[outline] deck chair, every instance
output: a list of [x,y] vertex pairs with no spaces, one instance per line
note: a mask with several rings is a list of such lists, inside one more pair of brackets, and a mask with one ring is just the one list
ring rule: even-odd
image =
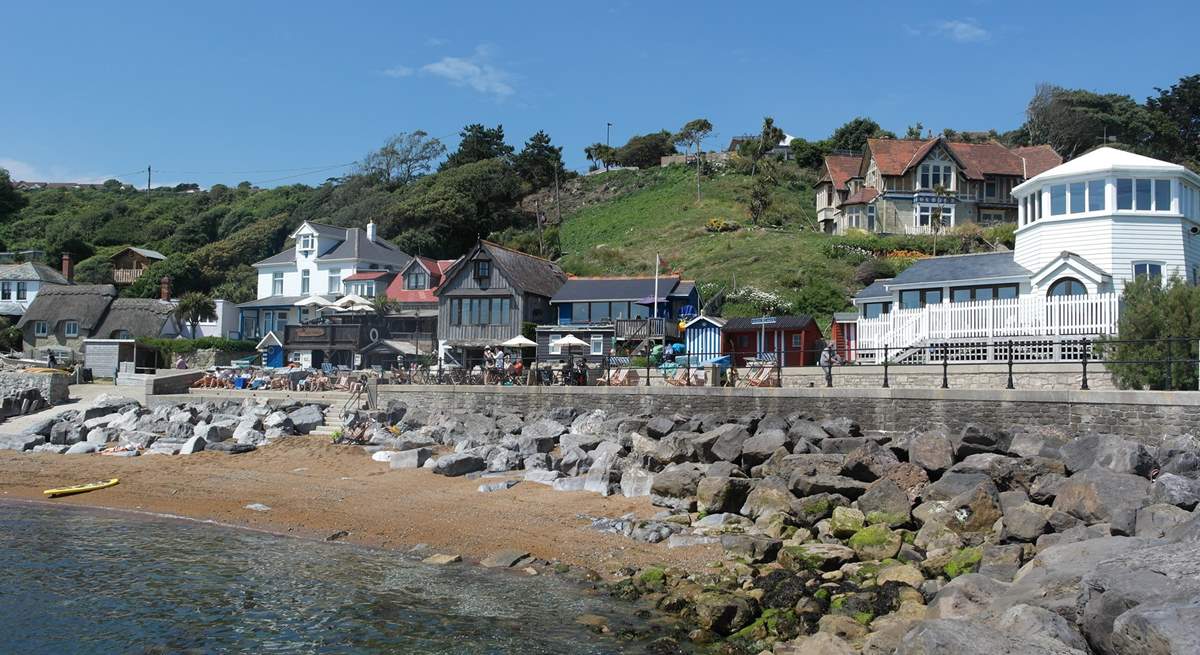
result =
[[747,384],[752,387],[773,387],[778,386],[778,380],[775,375],[775,367],[763,366],[753,370],[746,380]]
[[692,369],[687,385],[691,386],[700,387],[707,386],[707,371],[702,368]]
[[687,377],[687,370],[681,367],[676,367],[668,374],[665,370],[663,373],[663,378],[666,383],[675,386],[687,386],[688,382]]
[[640,378],[640,375],[637,370],[631,368],[629,369],[622,369],[622,383],[618,386],[638,386]]

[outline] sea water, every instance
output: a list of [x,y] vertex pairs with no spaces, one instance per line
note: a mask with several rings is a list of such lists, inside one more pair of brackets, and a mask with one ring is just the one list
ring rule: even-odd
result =
[[[45,653],[457,653],[642,653],[646,643],[615,637],[621,626],[639,626],[633,606],[589,594],[572,583],[552,575],[532,576],[483,569],[464,564],[436,567],[396,552],[289,538],[201,523],[116,512],[16,503],[0,504],[0,653]],[[604,615],[616,629],[612,635],[594,634],[575,620],[583,613]]]

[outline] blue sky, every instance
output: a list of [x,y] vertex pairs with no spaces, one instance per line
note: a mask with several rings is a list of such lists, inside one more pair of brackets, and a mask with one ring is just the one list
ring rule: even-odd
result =
[[18,179],[87,181],[142,170],[120,178],[144,185],[146,165],[156,168],[156,183],[319,183],[397,132],[423,129],[453,146],[466,123],[502,124],[514,146],[542,128],[564,147],[569,167],[584,169],[583,146],[605,139],[605,124],[612,121],[614,146],[636,133],[675,128],[700,115],[713,121],[717,134],[706,147],[722,145],[737,134],[756,131],[766,114],[796,137],[821,138],[854,115],[869,115],[897,133],[918,120],[931,129],[1010,129],[1020,125],[1025,105],[1038,82],[1130,94],[1139,100],[1189,74],[1200,72],[1200,3],[1196,2],[959,2],[739,3],[722,2],[320,3],[6,3],[0,51],[0,163]]

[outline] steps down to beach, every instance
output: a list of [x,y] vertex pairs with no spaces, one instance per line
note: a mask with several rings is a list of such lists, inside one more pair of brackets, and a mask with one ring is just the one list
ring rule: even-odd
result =
[[334,433],[343,429],[344,425],[341,414],[341,407],[335,406],[331,406],[325,409],[325,421],[323,425],[319,426],[308,434],[313,436],[328,437],[332,438]]

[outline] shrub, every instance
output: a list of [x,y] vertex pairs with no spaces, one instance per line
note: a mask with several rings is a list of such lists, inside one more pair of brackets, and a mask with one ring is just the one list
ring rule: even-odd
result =
[[728,221],[722,218],[713,218],[708,221],[705,226],[705,231],[712,233],[732,232],[740,229],[740,225],[734,222]]
[[253,341],[245,340],[236,340],[219,337],[203,337],[196,339],[143,338],[136,339],[139,344],[158,349],[161,352],[175,354],[186,354],[205,349],[212,349],[217,351],[238,353],[245,352],[253,352],[257,344]]
[[1196,337],[1200,332],[1200,288],[1189,285],[1176,276],[1165,282],[1158,278],[1142,277],[1127,284],[1122,295],[1123,306],[1118,325],[1116,343],[1100,346],[1106,350],[1107,367],[1117,386],[1124,389],[1180,390],[1197,388],[1196,370],[1192,364],[1184,362],[1171,363],[1169,376],[1167,360],[1191,360],[1197,358]]
[[893,277],[897,274],[895,262],[887,258],[874,258],[863,261],[855,270],[854,277],[854,282],[865,287],[873,283],[876,279]]

